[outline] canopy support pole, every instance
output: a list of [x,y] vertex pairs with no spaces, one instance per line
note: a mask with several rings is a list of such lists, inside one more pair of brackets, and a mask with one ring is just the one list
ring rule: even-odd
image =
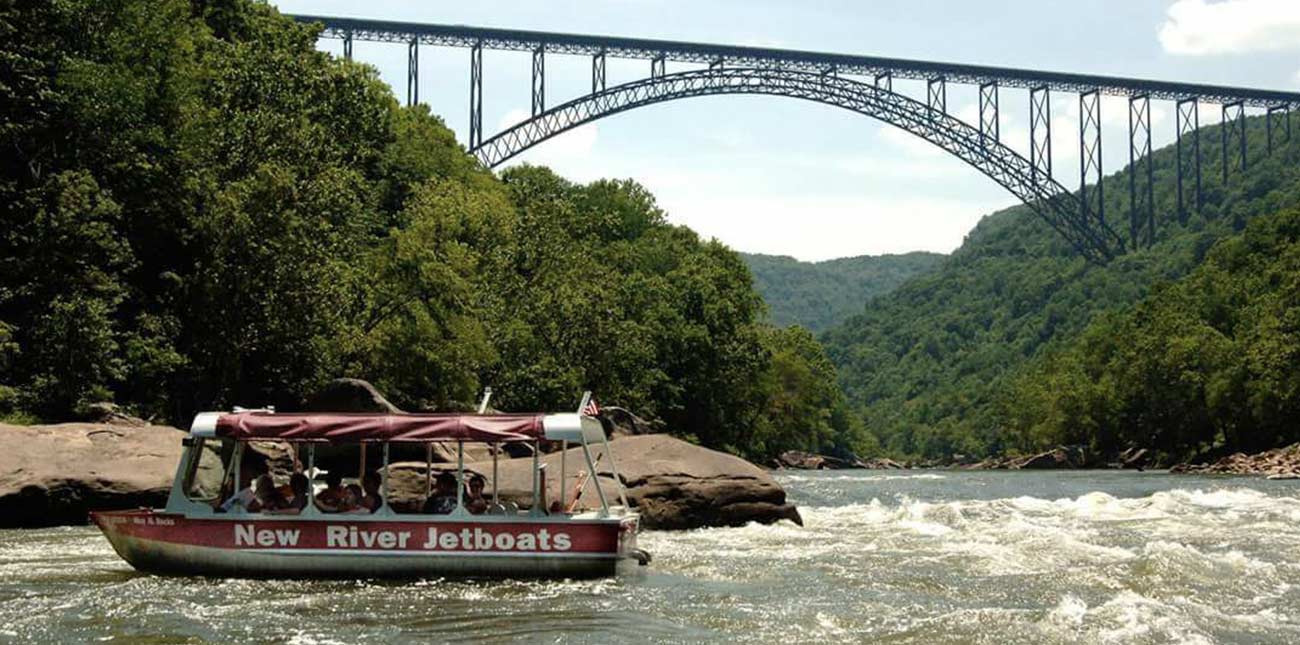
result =
[[500,443],[493,443],[493,506],[499,505],[499,457]]
[[431,494],[432,490],[432,442],[426,443],[426,498]]
[[600,501],[603,515],[609,515],[609,507],[603,490],[601,487],[594,463],[592,459],[588,445],[584,437],[582,444],[583,453]]
[[561,448],[560,469],[560,500],[561,504],[567,507],[566,491],[567,489],[567,457],[568,441],[563,439]]
[[358,475],[357,474],[358,483],[360,483],[366,472],[367,458],[367,445],[363,440],[360,444],[360,457]]
[[389,498],[390,488],[389,484],[390,474],[389,472],[390,460],[389,442],[385,441],[383,444],[383,473],[381,482],[382,484],[380,512],[387,514],[392,512],[389,503]]
[[605,454],[609,456],[611,469],[616,484],[620,502],[625,510],[630,509],[626,496],[625,488],[617,467],[616,461],[607,438],[602,428],[601,438]]
[[305,473],[308,478],[307,492],[308,502],[301,512],[302,515],[309,516],[313,516],[318,514],[315,497],[315,488],[313,480],[315,473],[315,443],[309,443],[307,447],[307,467]]
[[237,440],[234,454],[232,467],[234,479],[234,490],[237,495],[240,492],[242,483],[239,478],[242,474],[242,457],[246,443]]
[[457,441],[457,502],[456,513],[462,513],[464,508],[463,499],[465,486],[464,485],[464,464],[463,441]]
[[539,508],[540,500],[540,492],[539,488],[540,474],[539,466],[540,454],[540,441],[536,439],[533,443],[532,484],[532,502],[530,512],[530,516],[539,516],[543,510]]

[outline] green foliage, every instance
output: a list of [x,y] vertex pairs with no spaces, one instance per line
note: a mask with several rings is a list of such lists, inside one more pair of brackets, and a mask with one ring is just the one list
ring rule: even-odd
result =
[[[1076,340],[1092,322],[1138,303],[1155,285],[1179,279],[1196,268],[1216,241],[1237,233],[1251,221],[1300,202],[1300,143],[1288,142],[1266,156],[1263,120],[1248,119],[1250,166],[1246,173],[1234,169],[1223,185],[1219,128],[1207,127],[1202,133],[1206,206],[1181,223],[1176,204],[1173,149],[1155,152],[1155,209],[1159,226],[1154,245],[1128,254],[1104,266],[1089,265],[1075,255],[1059,236],[1024,206],[987,216],[969,235],[964,245],[938,268],[875,300],[868,310],[823,335],[850,403],[888,452],[902,456],[942,457],[955,453],[981,455],[1043,445],[1043,436],[1064,437],[1051,429],[1071,424],[1070,439],[1089,437],[1113,427],[1114,419],[1092,417],[1103,413],[1098,403],[1115,384],[1081,378],[1081,370],[1057,369],[1043,388],[1074,388],[1080,396],[1022,409],[1014,385],[1037,358]],[[1104,178],[1107,219],[1128,238],[1128,170]],[[1210,334],[1182,346],[1188,360],[1210,361],[1219,348]],[[1157,407],[1182,405],[1181,399],[1152,400]],[[1180,437],[1200,436],[1199,431],[1170,430]],[[1102,342],[1096,336],[1078,342]]]
[[888,293],[912,278],[926,273],[937,267],[944,258],[940,253],[915,252],[905,254],[843,258],[819,262],[801,262],[791,257],[756,254],[741,254],[753,275],[756,287],[768,306],[771,321],[778,326],[801,325],[816,333],[823,332],[863,310],[864,304],[876,297]]
[[836,382],[835,368],[812,333],[798,325],[784,328],[766,330],[766,342],[772,353],[771,367],[765,372],[763,387],[769,394],[759,440],[774,448],[757,450],[762,455],[790,448],[847,455],[873,456],[879,450],[846,406],[843,395]]
[[865,439],[843,405],[827,358],[807,331],[768,329],[748,270],[737,253],[670,224],[645,188],[627,180],[575,185],[542,168],[522,167],[495,178],[458,146],[450,130],[424,107],[400,108],[373,69],[317,52],[313,28],[285,19],[265,4],[242,0],[61,0],[0,4],[0,146],[10,153],[0,157],[0,416],[11,419],[64,419],[95,400],[114,400],[142,414],[184,423],[195,411],[241,405],[294,405],[326,380],[345,374],[373,381],[403,408],[438,409],[460,406],[491,384],[505,409],[567,409],[587,387],[608,401],[663,419],[682,436],[757,456],[792,447],[848,450]]
[[1294,209],[1253,221],[1243,234],[1217,243],[1201,266],[1180,281],[1162,288],[1129,311],[1100,318],[1067,347],[1047,354],[1013,383],[1006,402],[1011,430],[1027,450],[1055,443],[1089,443],[1098,451],[1115,451],[1131,445],[1154,448],[1171,461],[1209,453],[1262,450],[1300,440],[1300,298],[1300,211]]

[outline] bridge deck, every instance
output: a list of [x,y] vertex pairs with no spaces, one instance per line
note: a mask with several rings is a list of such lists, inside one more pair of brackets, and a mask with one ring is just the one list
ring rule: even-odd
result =
[[1193,98],[1212,103],[1229,104],[1239,102],[1251,107],[1300,107],[1300,92],[1294,92],[1200,84],[903,59],[740,46],[451,25],[401,22],[329,16],[293,15],[296,20],[324,25],[323,37],[340,39],[350,37],[354,40],[467,47],[480,44],[487,49],[525,51],[544,49],[547,53],[585,55],[651,60],[658,58],[678,62],[760,67],[820,72],[831,70],[844,75],[871,76],[889,74],[896,78],[929,80],[939,78],[954,83],[982,84],[996,83],[1004,87],[1036,88],[1044,87],[1071,92],[1087,92],[1098,90],[1105,94],[1171,100]]

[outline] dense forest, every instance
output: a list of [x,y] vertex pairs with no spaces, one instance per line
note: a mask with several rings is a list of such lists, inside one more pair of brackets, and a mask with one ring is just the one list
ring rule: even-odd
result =
[[904,254],[842,258],[817,262],[802,262],[791,257],[741,253],[753,276],[755,286],[767,304],[771,321],[778,326],[800,325],[816,333],[820,333],[862,311],[866,303],[875,297],[890,292],[906,281],[934,269],[945,256],[925,251]]
[[1128,311],[1101,316],[1064,348],[1046,354],[1012,382],[1006,402],[1009,426],[1023,446],[1031,448],[1064,443],[1086,444],[1102,454],[1133,445],[1155,449],[1165,462],[1232,451],[1255,452],[1300,441],[1300,209],[1293,207],[1279,214],[1252,220],[1243,233],[1216,244],[1203,264],[1178,282],[1158,286],[1153,294]]
[[[1294,264],[1272,263],[1271,254],[1284,252],[1287,210],[1300,205],[1300,142],[1289,141],[1267,156],[1263,119],[1248,119],[1250,166],[1244,174],[1234,167],[1223,182],[1219,126],[1206,127],[1201,134],[1205,203],[1181,220],[1176,208],[1173,147],[1155,152],[1155,209],[1159,224],[1155,243],[1103,266],[1086,263],[1025,206],[987,216],[969,235],[964,245],[936,270],[908,282],[823,337],[850,401],[886,451],[897,456],[944,457],[957,453],[976,455],[1033,450],[1058,442],[1091,443],[1100,450],[1149,445],[1174,458],[1241,447],[1266,446],[1296,436],[1277,415],[1296,417],[1296,353],[1278,350],[1295,339],[1296,300],[1283,286],[1294,279]],[[1117,229],[1127,231],[1128,170],[1104,178],[1107,215]]]
[[183,424],[196,410],[271,404],[289,408],[338,375],[368,379],[407,410],[456,409],[491,385],[502,409],[569,409],[585,387],[711,446],[760,457],[785,448],[840,450],[858,447],[860,428],[845,408],[830,361],[808,331],[770,327],[748,271],[737,253],[667,222],[651,195],[630,180],[575,185],[540,167],[521,167],[493,176],[464,152],[441,120],[422,107],[402,108],[373,68],[318,52],[314,27],[295,24],[264,4],[242,0],[67,0],[0,4],[0,300],[0,418],[29,421],[74,419],[89,402],[113,401],[142,416]]

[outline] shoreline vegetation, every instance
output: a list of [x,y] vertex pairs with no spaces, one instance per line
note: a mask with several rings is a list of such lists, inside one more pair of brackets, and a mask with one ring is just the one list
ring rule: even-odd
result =
[[1226,475],[1254,476],[1280,480],[1300,479],[1300,443],[1251,454],[1237,452],[1217,459],[1163,464],[1152,459],[1150,450],[1133,448],[1100,459],[1079,446],[1062,446],[1036,454],[1017,456],[990,457],[979,459],[963,455],[955,455],[946,459],[932,459],[916,462],[877,458],[865,459],[853,458],[847,459],[798,451],[789,451],[770,461],[767,466],[773,470],[1082,470],[1165,470],[1171,474]]
[[[1250,167],[1222,173],[1219,125],[1203,128],[1205,207],[1178,213],[1172,146],[1154,151],[1156,229],[1146,244],[1104,265],[1089,264],[1025,205],[988,215],[947,258],[920,255],[826,263],[820,269],[889,282],[868,292],[838,282],[816,291],[771,284],[766,306],[740,253],[670,222],[648,190],[631,179],[574,183],[541,166],[484,169],[427,106],[402,107],[373,67],[316,50],[317,31],[255,0],[66,0],[0,8],[0,54],[7,63],[0,82],[0,172],[0,420],[24,424],[84,418],[102,401],[162,425],[184,426],[200,410],[299,405],[338,375],[365,377],[405,410],[463,410],[489,385],[503,410],[569,410],[583,389],[636,411],[680,440],[763,464],[794,450],[869,463],[1023,468],[1032,464],[1205,463],[1185,470],[1254,468],[1274,457],[1248,458],[1300,440],[1300,136],[1266,155],[1264,118],[1246,118]],[[1105,177],[1105,213],[1120,226],[1130,170]],[[767,320],[812,305],[821,334]],[[797,283],[808,267],[755,256],[773,267],[762,279]]]

